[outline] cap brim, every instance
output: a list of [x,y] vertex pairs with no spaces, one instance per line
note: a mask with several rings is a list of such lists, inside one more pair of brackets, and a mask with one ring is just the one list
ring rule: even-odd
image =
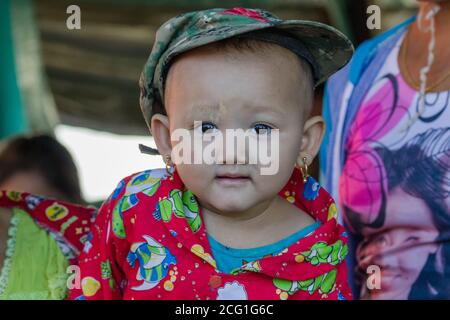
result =
[[315,82],[315,86],[323,82],[334,73],[346,65],[351,58],[354,50],[353,44],[342,32],[328,25],[316,21],[300,20],[286,20],[276,24],[262,23],[256,23],[243,27],[241,26],[233,30],[233,27],[229,27],[228,31],[235,31],[218,34],[209,37],[207,36],[197,40],[194,44],[188,39],[182,43],[178,43],[173,50],[169,50],[164,60],[165,66],[175,56],[198,47],[229,38],[245,33],[253,31],[271,28],[277,28],[292,35],[302,41],[314,58],[318,67],[318,75]]
[[353,43],[342,33],[336,29],[328,25],[312,21],[288,20],[275,27],[291,34],[300,40],[308,49],[314,58],[319,68],[319,73],[315,85],[322,83],[329,77],[347,64],[351,58],[354,51]]

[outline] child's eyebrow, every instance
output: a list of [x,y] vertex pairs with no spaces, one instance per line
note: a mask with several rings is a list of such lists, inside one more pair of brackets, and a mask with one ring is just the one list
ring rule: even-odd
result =
[[195,105],[191,106],[190,111],[187,117],[188,121],[192,121],[208,119],[212,121],[218,121],[222,115],[226,113],[228,111],[227,110],[226,106],[222,103],[218,104],[210,105]]
[[192,114],[208,114],[216,112],[219,108],[219,105],[193,105],[190,109]]
[[276,107],[269,105],[252,105],[250,106],[246,106],[248,109],[256,113],[270,113],[278,115],[283,115],[287,113],[287,110],[284,108],[280,107]]
[[[220,104],[206,105],[193,105],[190,109],[188,116],[186,117],[188,121],[202,120],[207,119],[214,122],[218,122],[222,116],[228,112],[227,104],[221,103]],[[283,108],[279,108],[268,105],[255,104],[253,105],[246,105],[244,108],[248,111],[253,112],[256,114],[268,113],[277,116],[284,116],[288,111]]]

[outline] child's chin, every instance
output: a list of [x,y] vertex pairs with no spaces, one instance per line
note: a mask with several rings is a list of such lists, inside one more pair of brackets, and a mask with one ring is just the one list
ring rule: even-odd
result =
[[228,198],[224,197],[221,201],[214,201],[213,205],[215,209],[223,213],[230,214],[239,214],[239,212],[242,212],[248,210],[254,206],[254,204],[244,200],[245,199],[238,199]]

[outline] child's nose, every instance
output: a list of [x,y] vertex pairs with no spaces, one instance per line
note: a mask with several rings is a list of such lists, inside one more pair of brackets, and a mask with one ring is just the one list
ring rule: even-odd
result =
[[226,164],[246,164],[247,162],[247,152],[245,140],[243,141],[238,140],[240,139],[229,139],[225,141],[224,148],[224,159]]

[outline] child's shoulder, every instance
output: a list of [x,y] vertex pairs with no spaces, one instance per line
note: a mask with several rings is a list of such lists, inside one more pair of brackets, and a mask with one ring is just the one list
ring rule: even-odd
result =
[[109,197],[102,206],[101,211],[106,211],[108,216],[107,220],[112,220],[112,228],[115,235],[120,238],[125,238],[127,226],[137,219],[142,215],[154,214],[151,208],[155,208],[159,199],[158,192],[163,181],[167,180],[168,175],[166,170],[158,168],[135,173],[123,178]]
[[151,169],[131,174],[120,181],[110,196],[105,202],[104,205],[115,206],[120,203],[122,203],[124,209],[134,207],[139,204],[139,198],[143,195],[150,197],[156,194],[160,186],[162,181],[166,180],[168,175],[166,170],[162,167],[157,169]]

